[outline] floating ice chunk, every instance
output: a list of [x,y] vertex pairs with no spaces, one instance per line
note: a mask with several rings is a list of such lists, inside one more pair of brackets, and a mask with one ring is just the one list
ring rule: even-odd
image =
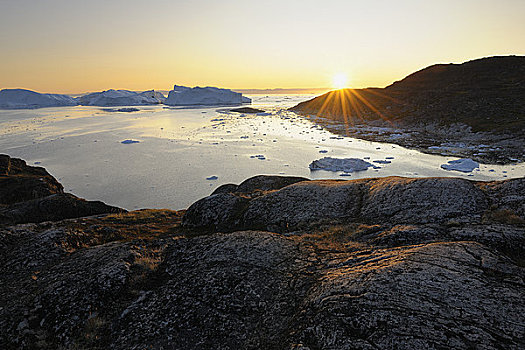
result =
[[463,158],[465,159],[460,159],[447,162],[449,163],[447,164],[442,164],[441,167],[442,169],[451,171],[470,172],[477,168],[479,169],[479,163],[476,162],[469,158]]
[[206,180],[217,180],[218,178],[218,176],[212,175],[214,176],[207,177]]
[[168,105],[233,105],[245,103],[251,103],[251,99],[244,97],[241,93],[235,92],[231,90],[214,87],[195,87],[193,88],[175,85],[173,90],[170,91],[165,103]]
[[309,166],[310,170],[342,171],[348,173],[367,170],[370,167],[375,167],[370,163],[365,161],[357,158],[339,158],[325,157],[318,160],[313,161]]
[[0,91],[0,108],[5,109],[18,109],[41,108],[48,107],[71,106],[78,105],[74,98],[66,95],[56,94],[45,94],[23,89],[4,89]]
[[140,143],[140,141],[128,139],[120,142],[123,144],[129,144]]
[[267,158],[263,155],[259,154],[260,155],[253,155],[249,157],[252,158],[256,158],[260,160],[264,160]]

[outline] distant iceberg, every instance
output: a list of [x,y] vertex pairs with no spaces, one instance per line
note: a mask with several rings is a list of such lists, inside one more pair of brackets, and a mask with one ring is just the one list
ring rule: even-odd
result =
[[376,168],[373,164],[357,158],[339,158],[325,157],[318,160],[313,161],[309,166],[310,170],[322,170],[338,172],[336,171],[342,171],[346,173],[350,173],[358,171],[366,171],[369,167]]
[[44,94],[33,91],[22,89],[4,89],[0,91],[0,108],[5,109],[16,109],[39,108],[49,107],[68,106],[72,106],[77,105],[75,99],[67,95],[59,94]]
[[183,86],[174,85],[174,89],[170,91],[168,97],[164,103],[168,105],[178,106],[199,105],[236,105],[244,103],[251,103],[251,99],[244,97],[241,93],[235,92],[231,90],[214,87],[196,87],[192,88]]
[[128,106],[151,105],[164,103],[165,97],[162,93],[152,90],[142,92],[138,92],[125,90],[114,90],[112,89],[101,92],[92,93],[76,98],[78,104],[88,106]]

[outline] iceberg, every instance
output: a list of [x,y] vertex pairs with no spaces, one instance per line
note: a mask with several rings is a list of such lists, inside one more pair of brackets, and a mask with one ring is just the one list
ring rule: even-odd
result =
[[240,93],[227,89],[212,87],[196,87],[192,88],[183,86],[174,85],[174,89],[170,91],[168,97],[165,102],[165,104],[175,106],[202,105],[236,105],[246,103],[251,103],[251,99],[245,97]]
[[469,158],[463,158],[465,159],[461,159],[450,161],[448,161],[448,164],[442,164],[441,167],[442,169],[450,171],[458,171],[468,173],[468,172],[472,172],[474,169],[479,168],[479,163],[476,162]]
[[97,92],[78,97],[77,100],[78,104],[89,106],[126,106],[149,105],[160,104],[164,102],[165,98],[163,94],[154,90],[151,90],[142,92],[138,92],[126,90],[114,90],[112,89],[101,92]]
[[126,140],[120,142],[123,144],[131,144],[140,143],[140,141],[130,139],[126,139]]
[[44,94],[29,90],[23,89],[4,89],[0,91],[0,108],[5,109],[16,109],[39,108],[50,107],[69,106],[73,106],[77,105],[75,99],[67,95],[59,94]]
[[325,157],[318,160],[313,161],[309,166],[310,170],[318,170],[335,171],[333,172],[342,171],[348,173],[359,171],[364,171],[371,167],[376,168],[373,164],[357,158],[339,158]]

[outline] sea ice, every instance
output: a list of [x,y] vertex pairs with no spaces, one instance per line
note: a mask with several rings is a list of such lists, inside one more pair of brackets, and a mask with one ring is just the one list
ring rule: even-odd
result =
[[159,92],[152,90],[142,92],[138,92],[125,90],[114,90],[112,89],[101,92],[97,92],[78,97],[76,100],[80,105],[95,106],[126,106],[149,105],[160,104],[165,101],[165,97]]
[[75,99],[69,96],[60,94],[45,94],[23,89],[4,89],[0,91],[0,108],[5,109],[16,109],[39,108],[48,107],[71,106],[77,105]]
[[469,158],[463,158],[465,159],[461,159],[450,161],[448,161],[448,164],[442,164],[440,168],[451,171],[458,171],[467,173],[468,172],[472,172],[474,169],[479,168],[479,163],[476,162]]
[[235,92],[231,90],[214,87],[196,87],[192,88],[183,86],[174,85],[174,89],[170,91],[168,97],[164,103],[168,105],[235,105],[245,103],[251,103],[251,99],[244,97],[241,93]]
[[361,159],[355,158],[339,158],[325,157],[318,160],[313,161],[309,166],[310,170],[342,171],[346,173],[350,173],[358,171],[362,171],[366,170],[370,167],[374,167],[374,165]]

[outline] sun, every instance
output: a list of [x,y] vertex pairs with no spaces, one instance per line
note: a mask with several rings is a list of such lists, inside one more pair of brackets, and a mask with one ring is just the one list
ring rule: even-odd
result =
[[332,79],[332,84],[334,88],[339,89],[346,88],[347,86],[347,75],[344,73],[338,73],[334,75]]

